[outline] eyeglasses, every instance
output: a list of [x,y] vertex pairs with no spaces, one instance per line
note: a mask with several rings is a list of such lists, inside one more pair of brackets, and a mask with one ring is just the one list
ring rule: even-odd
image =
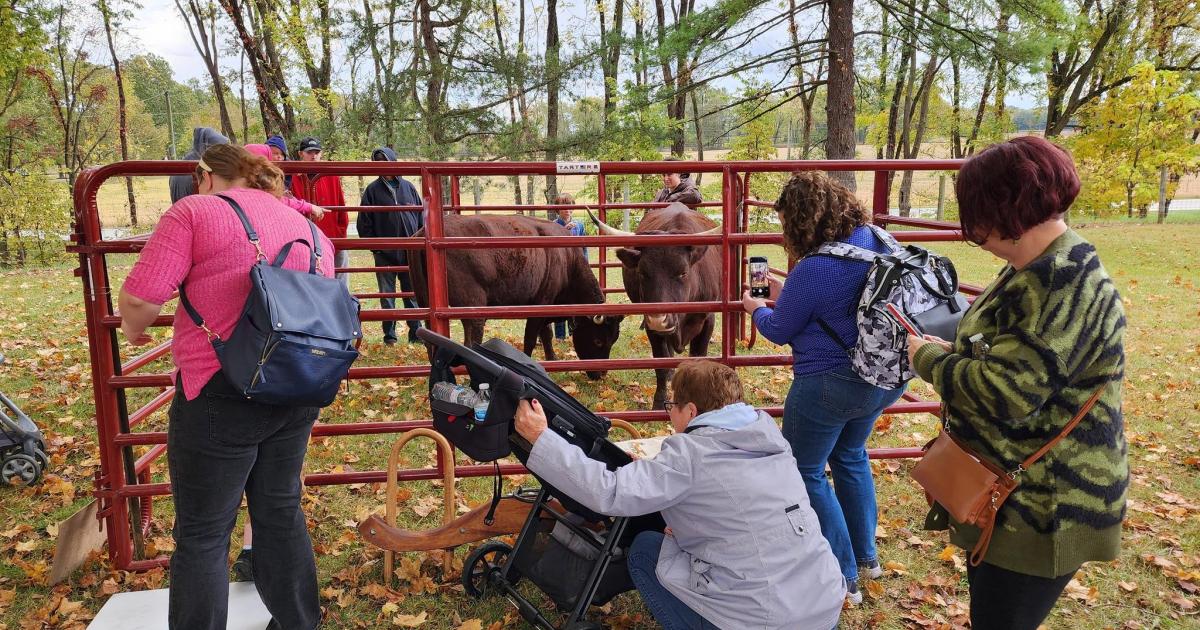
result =
[[664,409],[669,412],[672,408],[677,405],[676,401],[668,400],[664,402]]

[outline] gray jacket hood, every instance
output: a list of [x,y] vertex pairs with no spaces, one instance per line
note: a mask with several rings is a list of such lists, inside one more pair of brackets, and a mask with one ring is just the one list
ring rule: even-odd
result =
[[184,159],[192,160],[199,159],[207,149],[211,146],[222,144],[229,144],[230,140],[218,131],[212,128],[206,127],[196,127],[193,132],[193,140],[191,150],[185,155]]
[[758,411],[758,419],[741,429],[728,430],[706,425],[695,423],[689,426],[689,434],[708,438],[728,448],[765,455],[769,455],[790,452],[790,447],[778,429],[773,419],[764,412]]

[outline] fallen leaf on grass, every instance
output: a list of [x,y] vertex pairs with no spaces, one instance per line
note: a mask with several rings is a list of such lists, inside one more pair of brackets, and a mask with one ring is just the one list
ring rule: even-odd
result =
[[412,511],[418,516],[423,518],[426,517],[439,507],[441,503],[440,499],[436,496],[432,495],[427,495],[415,501],[411,507]]
[[1119,581],[1118,585],[1120,589],[1126,592],[1131,593],[1136,591],[1139,585],[1135,582],[1131,582]]
[[15,545],[15,550],[20,553],[24,553],[34,551],[37,547],[38,540],[29,540],[27,541],[20,542]]
[[109,578],[102,582],[100,592],[104,595],[110,596],[116,594],[119,590],[119,586],[115,579]]
[[62,617],[68,617],[77,612],[83,607],[83,602],[74,602],[64,597],[55,610],[55,613]]
[[392,618],[393,625],[404,627],[418,627],[422,625],[426,622],[428,616],[427,612],[423,611],[418,615],[398,615]]
[[476,618],[464,621],[461,625],[458,626],[457,630],[483,630],[482,621],[481,619]]
[[882,599],[885,594],[885,590],[882,584],[873,580],[867,580],[865,584],[865,591],[872,599]]
[[398,613],[399,608],[398,604],[392,602],[388,602],[382,606],[381,610],[383,614],[389,616]]
[[1194,601],[1181,596],[1176,595],[1169,597],[1168,601],[1177,606],[1184,611],[1190,611],[1195,609],[1196,605]]
[[1076,579],[1072,579],[1065,588],[1066,595],[1070,598],[1079,601],[1088,605],[1094,605],[1098,598],[1098,590],[1094,587],[1085,586]]

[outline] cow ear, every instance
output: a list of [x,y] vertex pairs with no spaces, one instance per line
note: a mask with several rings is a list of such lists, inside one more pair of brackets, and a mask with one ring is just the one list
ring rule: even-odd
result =
[[698,263],[707,252],[709,246],[703,246],[687,245],[685,249],[689,257],[689,261],[690,265],[694,265]]
[[625,267],[635,268],[638,266],[641,254],[640,250],[633,248],[618,248],[615,253]]

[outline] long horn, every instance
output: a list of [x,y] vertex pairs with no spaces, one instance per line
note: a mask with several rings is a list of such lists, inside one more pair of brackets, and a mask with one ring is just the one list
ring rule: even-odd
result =
[[712,235],[717,235],[722,234],[722,226],[719,225],[708,230],[701,232],[695,234],[698,235],[705,236]]
[[602,235],[613,236],[635,236],[635,233],[621,230],[613,227],[599,220],[593,213],[590,207],[585,206],[585,209],[590,217],[597,226],[598,229]]

